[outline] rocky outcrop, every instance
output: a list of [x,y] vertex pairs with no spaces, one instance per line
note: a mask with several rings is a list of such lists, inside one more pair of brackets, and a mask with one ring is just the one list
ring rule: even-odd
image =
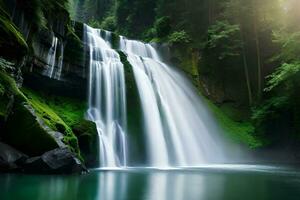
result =
[[8,145],[1,142],[0,143],[0,171],[10,171],[17,170],[20,164],[25,163],[25,162],[28,158],[28,156],[17,150]]
[[97,155],[99,154],[98,143],[99,143],[98,138],[98,134],[96,124],[93,122],[85,120],[82,120],[80,123],[73,127],[72,126],[73,133],[77,136],[81,153],[85,161],[85,164],[89,167],[95,167],[98,165],[99,161]]
[[42,123],[34,113],[33,108],[26,103],[22,103],[24,104],[19,104],[15,105],[11,115],[9,116],[5,125],[4,131],[1,135],[4,140],[9,144],[19,149],[29,155],[34,156],[59,147],[59,145],[53,136],[49,134]]
[[[35,37],[32,43],[33,49],[33,55],[28,57],[27,63],[22,70],[24,78],[24,84],[34,89],[39,89],[46,90],[51,93],[54,94],[84,99],[86,98],[87,76],[88,71],[85,66],[84,49],[82,39],[82,32],[81,34],[83,24],[77,23],[74,22],[72,26],[67,27],[64,34],[53,31],[45,30],[40,31]],[[61,72],[59,78],[55,76],[50,77],[48,73],[51,68],[49,61],[49,52],[56,50],[56,55],[54,60],[54,73],[56,76],[59,69],[59,65],[62,64]],[[53,49],[53,39],[57,37],[57,45],[55,49]]]
[[[33,99],[28,99],[18,88],[13,78],[4,72],[0,72],[0,82],[2,89],[0,97],[1,105],[1,115],[0,138],[5,144],[0,144],[0,171],[23,171],[32,173],[36,170],[36,173],[76,173],[84,170],[83,165],[79,159],[80,153],[76,137],[72,145],[67,142],[66,138],[72,137],[70,135],[66,135],[52,129],[44,122],[44,117],[50,117],[55,114],[50,110],[35,110],[40,108],[44,105],[34,103]],[[37,163],[43,163],[38,171],[34,167]],[[51,121],[55,121],[55,115]],[[27,155],[32,158],[26,159]],[[76,154],[71,151],[75,150]]]
[[86,172],[87,170],[81,162],[76,156],[75,154],[71,152],[68,148],[58,148],[51,151],[47,152],[40,156],[27,159],[24,164],[21,168],[24,172],[29,173],[35,173],[42,174],[40,173],[51,174],[66,174],[79,173]]
[[40,91],[47,91],[47,93],[56,95],[61,96],[70,97],[82,100],[86,100],[87,96],[86,89],[87,91],[87,80],[80,78],[77,76],[72,77],[68,80],[61,80],[51,79],[48,77],[38,73],[33,72],[31,73],[26,73],[23,75],[24,79],[24,85],[35,90]]
[[46,152],[40,156],[33,157],[29,157],[23,153],[4,143],[0,142],[0,172],[16,172],[42,174],[65,174],[80,173],[87,172],[87,170],[80,160],[76,156],[75,154],[71,152],[68,148],[59,148]]
[[[7,169],[18,168],[29,172],[44,173],[62,173],[84,171],[81,162],[84,158],[88,163],[95,163],[93,145],[97,146],[96,127],[92,122],[84,123],[77,127],[71,127],[72,123],[58,114],[55,109],[43,102],[24,95],[19,89],[23,84],[34,90],[47,91],[47,96],[52,94],[63,97],[70,97],[75,99],[86,100],[87,72],[85,68],[84,47],[82,40],[83,36],[83,23],[71,22],[66,6],[54,1],[50,3],[53,7],[41,10],[46,22],[44,27],[35,19],[31,20],[31,7],[25,7],[31,3],[26,1],[21,5],[16,5],[16,1],[0,0],[0,33],[2,40],[0,40],[0,55],[16,64],[13,68],[14,72],[10,72],[0,66],[0,140],[31,157],[22,164],[15,164],[15,160],[7,160],[4,155],[0,165]],[[54,68],[57,70],[61,60],[63,64],[60,78],[48,76],[47,70],[52,69],[49,63],[49,54],[53,49],[53,39],[58,39],[57,51]],[[80,145],[83,149],[82,155],[78,146],[78,140],[73,132],[73,128],[80,138]],[[33,5],[41,8],[49,3]],[[40,169],[34,168],[40,164]]]

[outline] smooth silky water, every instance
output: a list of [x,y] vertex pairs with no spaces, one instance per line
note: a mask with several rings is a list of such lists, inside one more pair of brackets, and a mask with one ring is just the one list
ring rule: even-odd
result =
[[84,175],[64,176],[59,175],[55,176],[5,175],[0,175],[0,182],[1,188],[0,199],[9,200],[103,200],[208,200],[284,200],[298,200],[300,195],[300,172],[293,169],[288,168],[256,166],[248,166],[230,165],[226,166],[219,165],[215,166],[204,166],[200,169],[180,170],[173,169],[173,170],[162,171],[151,169],[132,169],[116,171],[92,171],[88,174]]
[[[212,163],[223,163],[228,160],[225,155],[227,151],[225,143],[220,138],[219,130],[216,123],[209,113],[204,103],[188,80],[174,68],[164,63],[158,52],[152,45],[133,40],[129,40],[122,36],[113,38],[110,32],[94,28],[84,25],[84,37],[87,62],[89,73],[88,105],[87,118],[97,124],[99,139],[99,168],[121,168],[141,166],[165,168],[180,167],[192,167]],[[143,126],[137,134],[128,128],[127,120],[129,109],[127,103],[133,96],[125,96],[128,90],[126,81],[129,75],[134,79],[140,105],[133,105],[141,110],[141,121],[134,126]],[[123,52],[130,64],[126,70],[132,71],[131,75],[125,74],[125,66],[118,51]],[[136,143],[143,144],[145,151],[137,151],[132,141],[133,135],[141,135],[138,139],[134,138]],[[128,153],[133,152],[144,158],[144,162],[138,164],[135,158]]]

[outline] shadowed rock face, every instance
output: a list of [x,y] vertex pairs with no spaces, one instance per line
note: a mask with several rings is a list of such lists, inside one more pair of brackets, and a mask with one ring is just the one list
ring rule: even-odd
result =
[[62,174],[81,173],[87,171],[85,167],[81,162],[76,156],[75,154],[71,152],[68,148],[59,148],[49,151],[45,153],[40,156],[32,157],[31,158],[21,152],[6,144],[0,142],[0,172],[22,172],[29,173],[58,174]]
[[[82,26],[84,25],[77,22],[74,22],[72,31],[68,30],[63,33],[58,33],[55,29],[51,31],[49,30],[42,30],[38,32],[32,42],[33,54],[28,57],[26,63],[22,69],[24,80],[24,84],[36,90],[45,90],[51,93],[63,96],[73,97],[81,99],[86,99],[87,80],[88,72],[85,65],[84,46],[82,39]],[[57,46],[53,46],[53,38],[56,38],[58,42]],[[53,70],[53,76],[49,76],[49,71]],[[49,54],[50,56],[53,59],[49,59]],[[59,74],[59,76],[55,75]]]
[[26,161],[23,167],[23,170],[28,173],[40,173],[53,174],[57,173],[61,174],[82,173],[80,172],[86,171],[86,169],[82,164],[80,160],[76,158],[76,156],[66,148],[59,149],[59,148],[45,153],[41,156],[28,159]]
[[0,142],[0,171],[5,171],[14,170],[18,168],[18,164],[24,163],[28,156],[6,144]]

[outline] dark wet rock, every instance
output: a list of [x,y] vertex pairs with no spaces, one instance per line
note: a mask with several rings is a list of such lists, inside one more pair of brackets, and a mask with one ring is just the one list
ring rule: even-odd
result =
[[29,158],[28,156],[8,145],[0,142],[0,172],[21,172],[37,174],[68,174],[88,172],[86,168],[76,156],[75,154],[71,152],[68,148],[58,148],[47,152],[40,156],[33,157]]
[[93,122],[85,120],[82,120],[82,121],[72,128],[73,132],[77,136],[82,157],[84,158],[85,162],[85,164],[89,167],[96,167],[99,162],[98,157],[99,152],[98,145],[99,141],[98,140],[98,134],[96,124]]
[[1,142],[0,143],[0,171],[7,171],[14,170],[18,168],[18,165],[22,165],[26,160],[28,157],[28,156],[10,146]]
[[86,95],[87,81],[86,79],[75,76],[69,77],[69,79],[58,80],[54,79],[50,79],[49,77],[45,76],[38,72],[34,72],[30,73],[25,73],[24,76],[24,85],[35,90],[40,91],[46,91],[50,94],[54,94],[59,96],[63,96],[72,98],[81,99],[86,99]]
[[66,148],[60,149],[59,148],[45,153],[42,156],[36,157],[31,158],[27,160],[26,161],[23,168],[25,172],[30,173],[35,173],[56,174],[62,174],[83,173],[81,172],[87,171],[83,164],[81,162],[76,156],[76,155]]

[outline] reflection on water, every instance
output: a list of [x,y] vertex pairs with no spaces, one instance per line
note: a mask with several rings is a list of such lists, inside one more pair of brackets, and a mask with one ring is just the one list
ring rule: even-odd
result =
[[224,199],[228,200],[241,199],[273,199],[298,199],[300,194],[300,178],[298,174],[273,173],[226,171],[219,170],[209,171],[210,170],[202,171],[197,170],[191,171],[163,171],[132,170],[128,171],[95,171],[83,176],[38,176],[16,175],[0,175],[0,184],[1,188],[0,197],[1,200],[19,199],[24,200],[106,200],[133,200],[137,199],[148,200],[205,200],[217,200]]

